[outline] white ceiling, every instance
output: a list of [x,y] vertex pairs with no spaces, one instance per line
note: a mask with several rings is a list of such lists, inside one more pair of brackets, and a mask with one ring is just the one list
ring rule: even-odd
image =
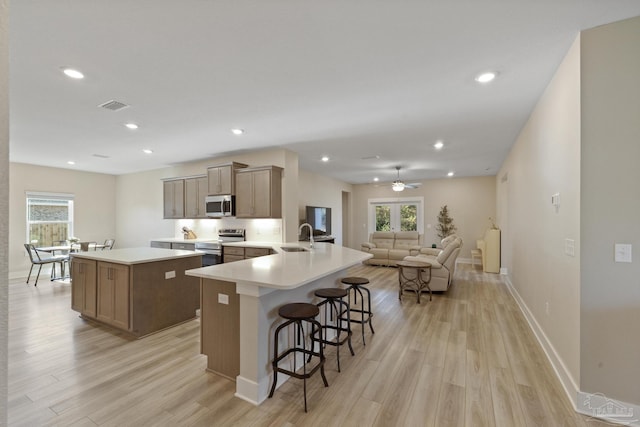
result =
[[[154,169],[177,163],[265,147],[284,147],[299,153],[301,168],[353,183],[368,183],[376,176],[385,182],[395,179],[395,165],[402,165],[401,177],[406,181],[444,177],[450,169],[458,176],[495,175],[528,116],[579,31],[640,14],[639,0],[470,0],[466,1],[298,0],[182,0],[21,0],[10,3],[10,161],[117,174]],[[473,76],[484,70],[497,70],[500,77],[487,86],[476,83]],[[81,70],[87,78],[79,81],[66,78],[60,71],[66,65]],[[109,100],[123,101],[131,107],[115,112],[96,107]],[[437,153],[432,146],[440,138],[446,147]],[[246,129],[243,136],[231,135],[231,127]],[[130,121],[140,125],[134,132],[122,126]],[[330,155],[330,163],[320,162],[321,155]],[[155,150],[151,155],[142,154],[143,147]]]

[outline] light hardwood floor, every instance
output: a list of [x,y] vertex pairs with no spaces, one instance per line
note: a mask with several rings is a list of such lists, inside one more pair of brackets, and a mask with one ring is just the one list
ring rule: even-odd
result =
[[485,274],[468,264],[459,264],[452,289],[418,305],[412,293],[398,301],[396,268],[357,266],[349,274],[369,277],[373,301],[375,336],[367,329],[366,346],[362,346],[359,325],[354,325],[354,355],[341,351],[342,374],[337,372],[334,347],[327,348],[326,372],[330,386],[324,389],[319,374],[308,381],[309,413],[303,413],[302,381],[291,379],[275,392],[275,397],[256,407],[233,396],[235,383],[205,371],[206,358],[199,354],[199,320],[195,320],[140,340],[132,340],[112,330],[83,321],[70,307],[70,283],[40,281],[37,288],[16,279],[9,284],[10,311],[9,334],[9,426],[143,426],[343,426],[590,426],[606,425],[575,413],[537,342],[499,275]]

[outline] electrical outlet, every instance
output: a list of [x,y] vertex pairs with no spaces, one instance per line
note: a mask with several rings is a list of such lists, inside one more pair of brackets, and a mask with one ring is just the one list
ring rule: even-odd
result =
[[176,275],[175,271],[167,271],[169,272],[165,272],[165,279],[171,279],[176,277]]
[[218,296],[218,302],[221,304],[229,305],[229,297],[227,294],[223,294],[219,293]]
[[569,256],[575,256],[575,241],[572,239],[567,239],[569,238],[565,239],[565,254]]
[[273,230],[273,234],[275,235],[279,235],[281,231],[280,227],[274,227]]

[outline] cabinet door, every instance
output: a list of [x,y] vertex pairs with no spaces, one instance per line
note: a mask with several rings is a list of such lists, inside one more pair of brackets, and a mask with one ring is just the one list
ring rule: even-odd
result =
[[164,205],[164,218],[167,219],[184,218],[184,180],[179,180],[163,181]]
[[207,177],[203,177],[199,178],[189,178],[184,180],[185,198],[185,218],[206,218],[205,198],[208,190],[208,181]]
[[253,216],[258,217],[272,217],[271,206],[272,200],[271,172],[270,170],[253,171]]
[[253,174],[250,172],[237,172],[235,180],[237,193],[236,198],[236,217],[253,217]]
[[75,259],[71,262],[72,292],[72,309],[86,316],[96,318],[97,297],[96,293],[97,289],[96,280],[96,262],[89,260]]
[[98,271],[97,276],[98,280],[97,285],[97,319],[119,328],[129,330],[129,303],[130,299],[129,280],[129,267],[124,265],[103,262],[99,262],[97,267]]
[[208,168],[208,195],[222,195],[233,194],[233,167],[230,165],[226,166],[223,166]]

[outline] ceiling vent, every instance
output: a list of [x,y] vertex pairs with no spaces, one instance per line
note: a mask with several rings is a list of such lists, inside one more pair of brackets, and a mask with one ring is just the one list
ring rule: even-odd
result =
[[108,109],[108,110],[117,111],[128,107],[130,106],[119,101],[111,100],[99,105],[98,106],[98,107]]
[[93,154],[93,157],[101,158],[106,159],[110,157],[111,156],[100,154]]

